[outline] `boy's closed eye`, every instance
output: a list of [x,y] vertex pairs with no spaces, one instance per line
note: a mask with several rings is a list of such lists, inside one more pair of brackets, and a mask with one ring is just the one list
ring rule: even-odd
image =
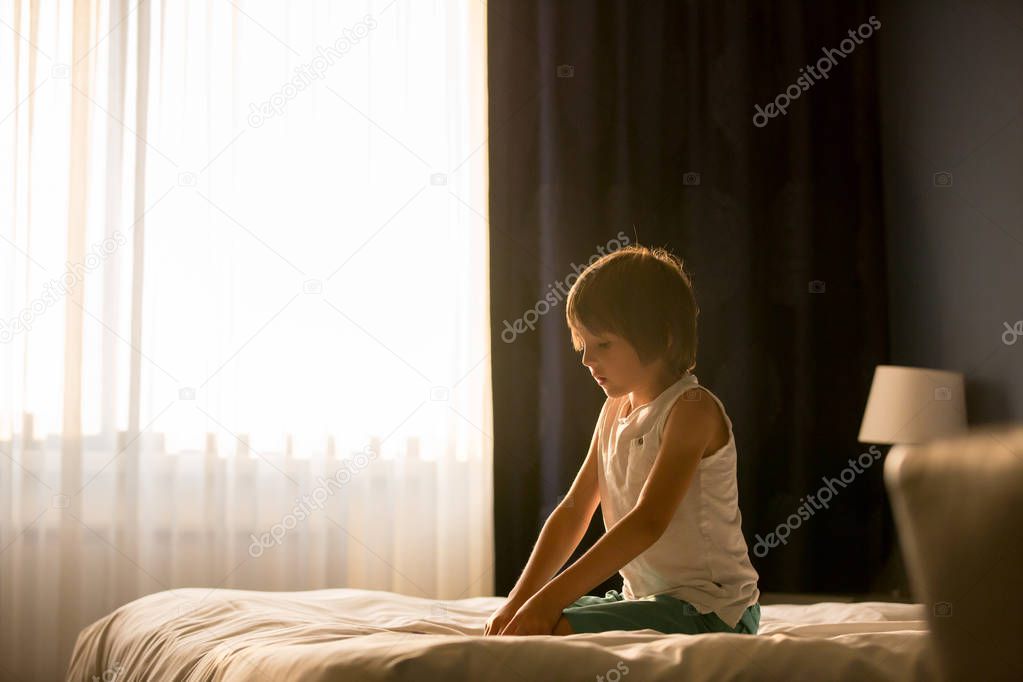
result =
[[[598,348],[606,349],[611,345],[611,341],[604,341],[596,344]],[[577,353],[581,354],[585,351],[584,347],[579,347],[575,349]]]

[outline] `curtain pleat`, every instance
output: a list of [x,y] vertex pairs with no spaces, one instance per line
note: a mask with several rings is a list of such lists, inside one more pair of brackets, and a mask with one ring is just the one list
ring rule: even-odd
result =
[[[75,0],[73,7],[73,26],[71,78],[71,139],[78,142],[71,148],[68,177],[67,260],[72,263],[84,262],[87,218],[88,167],[91,148],[91,99],[93,95],[92,46],[96,34],[94,8],[89,0]],[[82,423],[83,313],[85,281],[72,287],[65,301],[64,368],[61,444],[61,491],[79,490],[82,482]],[[76,520],[82,513],[82,501],[79,496],[70,497],[60,523],[61,554],[58,609],[58,640],[61,650],[66,650],[74,641],[80,608],[80,575],[82,528]]]

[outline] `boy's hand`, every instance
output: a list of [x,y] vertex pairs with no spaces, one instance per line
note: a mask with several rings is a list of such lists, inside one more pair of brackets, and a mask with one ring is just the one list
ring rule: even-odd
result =
[[545,599],[538,594],[528,600],[521,606],[507,625],[499,634],[504,635],[523,636],[532,635],[551,635],[562,613],[561,607],[556,604]]
[[510,598],[495,612],[486,623],[484,630],[484,636],[495,636],[500,634],[502,630],[512,619],[523,602]]

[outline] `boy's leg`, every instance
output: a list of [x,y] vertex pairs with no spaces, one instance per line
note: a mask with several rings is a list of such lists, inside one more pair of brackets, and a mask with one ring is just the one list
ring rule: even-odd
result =
[[[592,595],[583,595],[572,604],[562,610],[562,614],[556,624],[552,634],[557,635],[566,635],[581,632],[589,632],[600,631],[607,628],[600,627],[594,628],[587,614],[581,617],[576,615],[581,607],[596,607],[621,602],[624,597],[616,590],[608,590],[603,597]],[[580,619],[583,627],[577,627],[572,624],[570,617]]]
[[743,621],[735,629],[730,628],[713,613],[701,614],[689,603],[670,597],[662,595],[655,598],[625,601],[620,598],[603,600],[598,599],[584,605],[576,605],[563,609],[562,619],[570,620],[569,626],[575,633],[586,632],[600,632],[612,630],[634,630],[649,629],[668,634],[700,634],[714,632],[742,632],[749,629],[743,625],[748,625],[752,634],[756,633],[758,623],[753,622],[751,610],[755,609],[758,621],[759,605],[748,609]]

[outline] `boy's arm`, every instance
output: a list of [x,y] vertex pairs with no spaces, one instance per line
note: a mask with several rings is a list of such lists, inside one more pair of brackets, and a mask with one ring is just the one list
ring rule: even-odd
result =
[[597,474],[597,431],[595,430],[589,450],[577,475],[565,498],[561,501],[545,522],[533,551],[522,574],[509,595],[509,601],[521,604],[537,593],[566,562],[574,551],[584,535],[599,501]]
[[655,542],[663,533],[688,489],[700,461],[712,438],[718,418],[717,406],[710,400],[680,400],[675,403],[666,421],[661,446],[635,507],[610,529],[579,559],[535,594],[530,601],[540,603],[541,609],[558,610],[568,605],[611,576]]

